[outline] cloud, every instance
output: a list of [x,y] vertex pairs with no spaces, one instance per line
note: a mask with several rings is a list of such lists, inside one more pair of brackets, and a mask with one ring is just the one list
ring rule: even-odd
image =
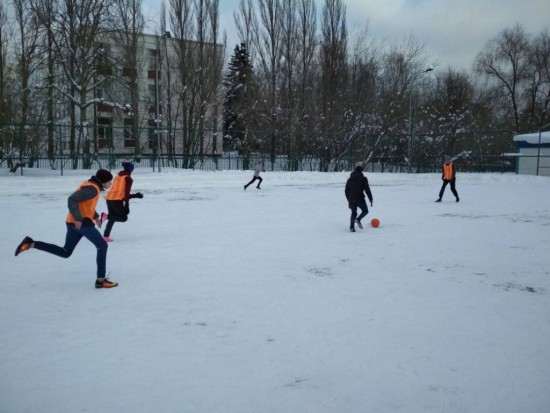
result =
[[526,0],[522,1],[504,0],[463,0],[459,2],[446,0],[353,0],[346,1],[349,20],[351,24],[363,24],[368,20],[371,34],[386,39],[393,44],[400,44],[408,35],[413,35],[419,43],[424,43],[428,54],[442,65],[469,70],[477,53],[482,50],[487,41],[497,36],[503,29],[512,27],[517,23],[521,24],[529,34],[537,34],[548,26],[548,16],[550,16],[550,3],[546,0]]
[[[425,44],[425,49],[429,62],[445,67],[449,66],[458,69],[470,69],[476,56],[489,40],[497,36],[503,29],[512,27],[516,24],[522,25],[527,32],[535,35],[550,25],[550,1],[545,0],[364,0],[344,0],[347,9],[348,25],[350,30],[354,27],[362,27],[368,22],[371,35],[385,39],[392,45],[401,45],[412,34],[420,44]],[[228,49],[230,52],[239,41],[232,13],[238,9],[239,0],[220,0],[220,33],[226,32],[228,39]],[[158,10],[158,3],[152,0],[144,0],[144,10]],[[324,0],[316,0],[318,13],[321,15]]]

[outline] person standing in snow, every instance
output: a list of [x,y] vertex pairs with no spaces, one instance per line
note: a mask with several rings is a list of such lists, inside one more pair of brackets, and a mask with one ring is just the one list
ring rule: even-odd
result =
[[130,162],[122,162],[123,169],[117,175],[114,180],[111,188],[108,192],[105,197],[108,209],[108,214],[102,213],[101,220],[103,221],[108,220],[103,236],[106,242],[112,242],[110,235],[115,222],[126,222],[130,213],[129,204],[129,200],[133,198],[143,198],[143,194],[139,192],[131,195],[131,189],[133,184],[133,180],[131,174],[134,168],[134,164]]
[[15,256],[32,248],[50,253],[63,258],[69,258],[82,237],[88,239],[97,249],[96,261],[97,265],[97,278],[95,284],[95,288],[113,288],[119,284],[106,279],[106,260],[108,245],[94,225],[101,226],[101,221],[96,211],[96,206],[102,191],[108,189],[111,185],[113,177],[109,171],[101,168],[88,180],[83,182],[68,199],[68,207],[69,211],[66,220],[67,230],[64,247],[35,240],[28,236],[16,247]]
[[441,202],[446,187],[449,183],[452,192],[456,199],[456,203],[460,201],[455,185],[456,179],[456,172],[454,164],[449,156],[445,156],[444,161],[442,168],[442,177],[443,183],[439,193],[439,198],[434,202]]
[[265,172],[264,168],[263,163],[264,162],[260,161],[255,165],[254,175],[252,179],[248,184],[244,185],[244,190],[246,190],[249,185],[250,185],[257,180],[259,180],[258,184],[257,185],[257,189],[261,189],[260,186],[263,180],[260,176],[260,172]]
[[[355,223],[361,230],[363,227],[361,221],[369,212],[366,202],[365,195],[366,194],[370,202],[371,208],[373,204],[373,198],[368,181],[367,177],[363,175],[363,170],[362,166],[357,166],[350,176],[346,183],[345,190],[345,194],[348,201],[348,205],[351,210],[350,225],[350,231],[355,233]],[[361,214],[357,217],[357,208],[361,209]]]

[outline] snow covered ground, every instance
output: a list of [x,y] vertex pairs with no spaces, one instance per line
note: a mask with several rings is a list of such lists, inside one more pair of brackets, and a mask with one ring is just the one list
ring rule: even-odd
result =
[[[113,290],[95,290],[95,249],[84,239],[67,261],[33,249],[14,258],[14,249],[25,235],[48,242],[63,244],[67,197],[91,172],[77,171],[65,176],[0,175],[2,285],[0,289],[0,413],[32,413],[167,413],[396,412],[541,413],[550,411],[550,178],[494,174],[458,174],[457,187],[462,201],[456,204],[448,188],[441,204],[434,203],[441,184],[439,175],[368,174],[375,202],[367,218],[379,217],[382,227],[349,233],[344,185],[349,173],[265,173],[261,190],[241,187],[253,176],[249,171],[204,172],[163,169],[162,174],[136,169],[134,191],[144,192],[144,199],[132,200],[129,222],[114,226],[107,262],[110,277],[121,285]],[[106,210],[103,199],[98,211]]]

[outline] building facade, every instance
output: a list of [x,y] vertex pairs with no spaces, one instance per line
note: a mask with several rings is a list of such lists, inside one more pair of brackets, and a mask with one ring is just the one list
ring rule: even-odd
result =
[[[83,130],[79,132],[81,136],[83,154],[111,154],[119,156],[193,156],[222,154],[221,116],[222,112],[220,98],[222,49],[220,45],[200,43],[173,38],[168,31],[162,36],[139,33],[133,57],[129,58],[128,47],[121,46],[120,37],[115,35],[103,38],[97,45],[97,55],[93,85],[88,94],[88,100],[92,102],[86,109],[86,122],[81,122]],[[68,140],[68,131],[70,123],[65,115],[58,119],[63,154],[69,153]]]
[[516,165],[516,173],[521,174],[527,174],[545,176],[550,176],[550,132],[535,132],[537,133],[523,134],[514,136],[514,141],[516,145],[516,155],[518,158]]

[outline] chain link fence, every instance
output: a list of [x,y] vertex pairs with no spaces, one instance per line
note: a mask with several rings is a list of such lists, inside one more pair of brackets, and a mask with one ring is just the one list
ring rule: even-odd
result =
[[222,136],[220,132],[204,130],[201,134],[194,131],[142,128],[138,131],[142,138],[133,139],[130,128],[97,125],[91,131],[88,126],[77,142],[68,143],[68,126],[50,128],[48,138],[44,137],[48,130],[44,125],[32,125],[23,129],[18,125],[0,125],[0,170],[23,174],[36,169],[62,175],[71,170],[106,168],[112,170],[119,170],[123,161],[133,161],[137,168],[150,168],[156,172],[166,168],[178,168],[208,170],[249,170],[261,159],[268,171],[348,171],[360,163],[370,172],[409,172],[420,173],[439,172],[444,154],[455,157],[456,170],[466,172],[516,172],[516,158],[512,132],[480,130],[468,133],[416,134],[412,136],[404,134],[387,136],[362,133],[341,132],[331,133],[260,130],[241,132],[233,131],[231,135]]

